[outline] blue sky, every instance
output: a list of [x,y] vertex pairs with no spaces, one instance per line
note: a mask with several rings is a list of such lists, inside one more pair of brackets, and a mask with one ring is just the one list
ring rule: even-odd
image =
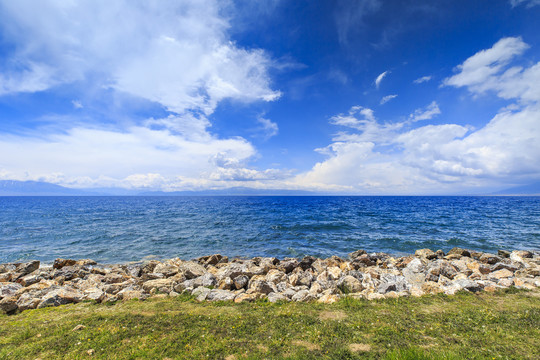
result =
[[213,189],[241,186],[265,189],[295,189],[341,194],[464,194],[485,193],[540,180],[540,0],[449,1],[329,1],[211,1],[0,1],[0,179],[39,180],[77,188],[115,187],[171,191]]

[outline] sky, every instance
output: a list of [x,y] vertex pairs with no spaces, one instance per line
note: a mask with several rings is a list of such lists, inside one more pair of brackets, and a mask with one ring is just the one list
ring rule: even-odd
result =
[[170,191],[249,187],[259,189],[306,190],[329,194],[390,195],[482,194],[540,181],[540,0],[318,0],[187,0],[183,1],[87,0],[0,1],[0,180],[44,181],[74,188],[119,188]]

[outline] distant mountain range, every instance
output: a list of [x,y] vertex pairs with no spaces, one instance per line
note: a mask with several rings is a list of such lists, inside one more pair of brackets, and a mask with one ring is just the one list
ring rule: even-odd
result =
[[0,196],[240,196],[244,195],[251,196],[282,196],[319,195],[318,193],[299,190],[288,190],[256,189],[244,187],[236,187],[218,190],[185,191],[167,192],[161,191],[131,190],[119,188],[74,189],[69,188],[58,185],[45,182],[31,181],[0,180]]
[[[45,182],[32,181],[0,180],[0,196],[295,196],[326,195],[321,193],[299,190],[273,189],[257,189],[245,187],[238,187],[216,190],[184,191],[167,192],[161,191],[133,190],[118,188],[73,189],[58,185]],[[540,181],[531,184],[514,187],[484,195],[504,196],[507,195],[540,195]]]

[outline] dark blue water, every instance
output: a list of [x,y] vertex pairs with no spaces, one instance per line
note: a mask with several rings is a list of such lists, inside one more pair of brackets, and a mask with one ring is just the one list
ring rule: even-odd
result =
[[0,197],[0,263],[28,259],[50,262],[58,257],[77,258],[88,258],[107,263],[137,261],[146,257],[169,258],[177,256],[184,259],[217,253],[230,256],[264,256],[287,257],[344,255],[356,249],[402,254],[424,247],[447,250],[455,246],[485,251],[495,251],[499,249],[540,249],[540,197]]

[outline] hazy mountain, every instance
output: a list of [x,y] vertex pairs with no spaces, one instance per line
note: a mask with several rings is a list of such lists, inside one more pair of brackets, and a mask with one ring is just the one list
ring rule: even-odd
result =
[[31,181],[1,180],[0,181],[0,196],[69,196],[90,195],[87,191],[83,190],[66,188],[62,186],[45,182]]
[[525,185],[518,186],[506,189],[493,193],[493,195],[540,195],[540,181],[537,182]]

